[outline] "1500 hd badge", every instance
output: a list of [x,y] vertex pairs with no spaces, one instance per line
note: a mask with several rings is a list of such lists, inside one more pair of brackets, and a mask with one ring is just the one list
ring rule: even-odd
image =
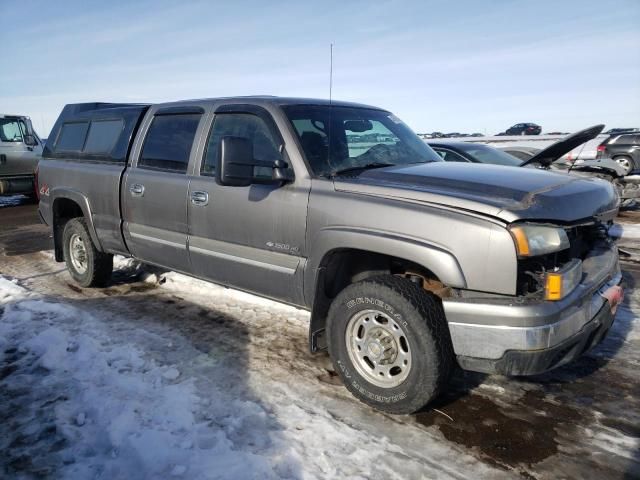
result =
[[286,253],[297,254],[299,251],[299,247],[295,246],[290,246],[292,245],[281,243],[268,241],[266,245],[269,249],[273,249],[281,251]]

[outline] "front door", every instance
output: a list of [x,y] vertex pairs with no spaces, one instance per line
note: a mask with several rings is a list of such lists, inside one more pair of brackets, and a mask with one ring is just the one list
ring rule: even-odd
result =
[[188,227],[187,220],[187,204],[189,185],[187,170],[200,123],[204,112],[201,108],[185,109],[176,114],[174,109],[167,109],[167,114],[160,110],[153,112],[144,141],[135,165],[127,170],[121,194],[123,209],[123,230],[128,249],[136,257],[144,261],[163,266],[182,272],[190,273],[188,253],[186,248]]
[[26,144],[24,138],[30,131],[25,120],[17,117],[0,117],[0,176],[31,176],[33,175],[42,152],[42,148],[40,144],[32,146]]
[[[301,180],[283,184],[256,184],[246,187],[219,186],[214,178],[220,140],[224,136],[236,136],[248,138],[254,145],[254,157],[259,160],[286,159],[284,143],[273,121],[266,111],[256,113],[255,107],[253,113],[231,112],[216,114],[205,145],[202,164],[191,179],[189,191],[189,250],[194,273],[201,277],[290,303],[301,304],[303,296],[302,285],[302,272],[304,267],[306,219],[309,190],[308,184]],[[271,179],[272,169],[256,168],[256,174]]]

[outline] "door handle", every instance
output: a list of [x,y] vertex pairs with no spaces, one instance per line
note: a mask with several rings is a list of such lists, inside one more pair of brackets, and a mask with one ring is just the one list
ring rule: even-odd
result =
[[144,185],[136,183],[130,187],[130,192],[132,196],[137,197],[142,197],[144,194],[144,189],[145,191]]
[[0,165],[2,165],[6,164],[6,155],[4,154],[0,154]]
[[209,196],[207,192],[201,191],[194,191],[191,195],[191,203],[195,205],[201,206],[205,206],[208,204]]

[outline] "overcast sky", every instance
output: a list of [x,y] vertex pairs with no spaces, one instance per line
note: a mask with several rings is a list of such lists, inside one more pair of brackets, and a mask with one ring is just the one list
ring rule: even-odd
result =
[[599,122],[611,127],[640,126],[640,0],[574,1],[347,1],[279,2],[99,1],[11,2],[0,0],[0,39],[2,46],[0,85],[0,113],[28,114],[41,135],[47,135],[61,108],[67,103],[90,101],[153,102],[191,98],[259,94],[328,98],[330,44],[334,43],[333,98],[379,105],[394,112],[418,132],[445,131],[497,133],[517,122],[536,122],[546,131],[571,131]]

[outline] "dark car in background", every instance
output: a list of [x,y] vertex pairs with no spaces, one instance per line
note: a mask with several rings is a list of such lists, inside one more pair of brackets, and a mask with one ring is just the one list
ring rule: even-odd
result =
[[541,132],[541,126],[534,123],[520,123],[514,125],[505,131],[505,135],[539,135]]
[[445,161],[494,164],[508,166],[521,166],[522,160],[500,150],[484,144],[459,141],[435,141],[433,142],[428,142],[429,146],[439,154]]
[[603,141],[597,148],[596,158],[611,158],[624,168],[627,173],[640,168],[640,133],[628,134],[612,135]]

